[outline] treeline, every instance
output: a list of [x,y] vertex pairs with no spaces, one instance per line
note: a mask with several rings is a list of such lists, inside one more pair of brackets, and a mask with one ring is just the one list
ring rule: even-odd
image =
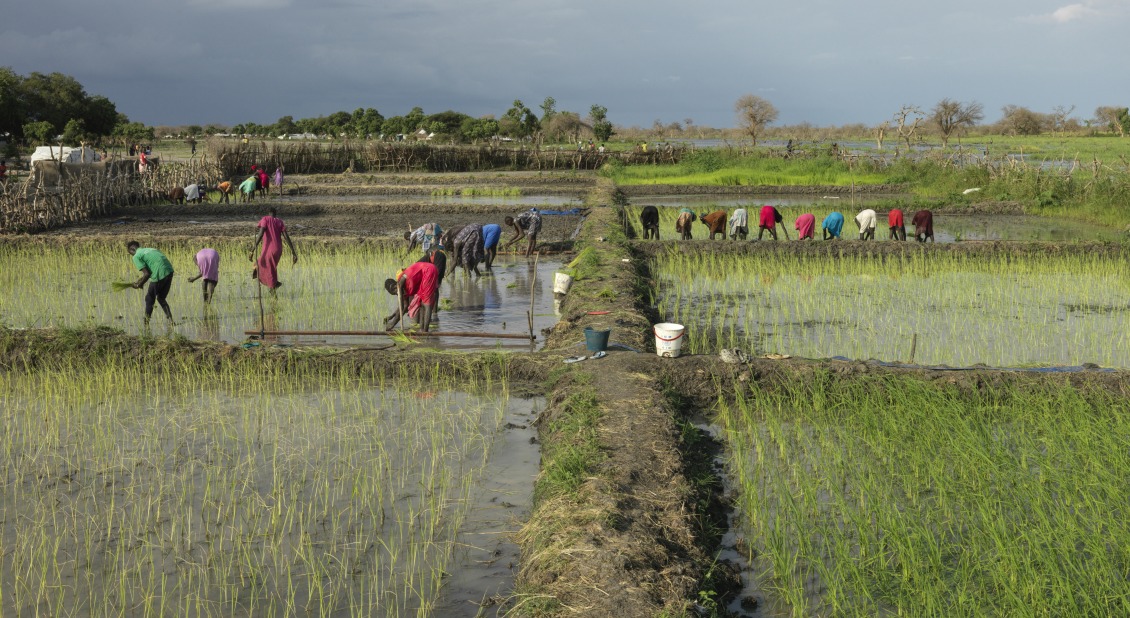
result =
[[[229,131],[234,134],[258,137],[280,137],[292,135],[312,135],[318,137],[362,139],[382,139],[386,141],[397,141],[416,137],[422,133],[430,139],[447,143],[475,144],[497,138],[538,143],[548,141],[556,143],[589,139],[607,141],[615,132],[605,107],[593,104],[584,118],[577,112],[557,110],[555,98],[547,97],[540,106],[540,115],[518,99],[497,119],[492,116],[478,117],[450,110],[427,115],[421,107],[414,107],[408,114],[386,117],[374,108],[358,108],[352,112],[340,111],[329,115],[295,120],[292,116],[282,116],[274,124],[264,125],[251,122],[234,125]],[[185,128],[186,134],[220,133],[225,131],[208,131],[216,126],[202,127],[193,125]]]
[[62,141],[71,145],[94,144],[110,141],[124,144],[128,142],[146,142],[153,139],[153,130],[140,123],[133,123],[123,114],[117,111],[115,104],[104,96],[88,94],[80,83],[72,77],[58,72],[47,74],[35,72],[23,77],[8,67],[0,67],[0,136],[7,134],[8,149],[13,149],[20,143],[30,146],[54,143],[57,136],[62,136]]

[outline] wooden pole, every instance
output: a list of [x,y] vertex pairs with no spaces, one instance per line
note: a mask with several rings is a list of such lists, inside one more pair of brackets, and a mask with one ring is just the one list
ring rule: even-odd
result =
[[538,261],[540,257],[540,252],[535,255],[533,275],[531,279],[530,296],[530,308],[527,313],[528,317],[529,335],[530,340],[535,340],[533,325],[532,315],[534,307],[534,295],[537,273]]
[[908,363],[909,364],[913,364],[916,350],[917,336],[916,332],[912,336],[912,341]]
[[259,331],[251,330],[243,332],[245,335],[276,336],[396,336],[403,334],[412,337],[453,337],[515,339],[530,340],[534,338],[524,334],[468,332],[463,331],[443,332],[436,331],[399,333],[395,331],[371,331],[335,330],[327,331],[305,330],[287,330]]

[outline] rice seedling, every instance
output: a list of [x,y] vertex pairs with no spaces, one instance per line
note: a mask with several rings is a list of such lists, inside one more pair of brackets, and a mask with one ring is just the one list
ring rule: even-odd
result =
[[469,512],[509,405],[506,388],[488,376],[458,386],[450,376],[403,374],[391,378],[348,371],[252,369],[247,365],[142,366],[119,356],[94,367],[61,363],[34,373],[0,372],[0,581],[0,614],[69,616],[152,615],[434,615],[446,573],[452,571],[456,536]]
[[[309,243],[299,245],[300,262],[292,267],[285,258],[280,265],[280,279],[285,285],[275,294],[260,288],[251,276],[252,263],[247,260],[249,243],[226,240],[211,244],[221,253],[220,281],[212,304],[204,310],[199,282],[190,285],[186,278],[198,274],[193,255],[202,247],[181,242],[157,244],[177,269],[169,299],[176,320],[182,323],[175,331],[191,338],[235,342],[246,340],[245,330],[384,330],[382,321],[396,303],[383,287],[383,281],[418,258],[397,246],[385,244],[342,245]],[[133,333],[144,333],[143,292],[127,289],[137,274],[122,243],[78,242],[69,244],[7,243],[0,245],[0,258],[7,266],[0,274],[0,322],[20,327],[108,325]],[[446,279],[441,289],[441,300],[450,311],[440,312],[439,320],[446,330],[494,330],[493,322],[517,321],[529,307],[530,268],[504,268],[517,257],[500,256],[494,276],[471,280],[458,270]],[[552,273],[560,264],[548,259],[540,263],[535,292],[542,314],[550,314]],[[534,323],[537,330],[551,326],[555,320],[543,317]],[[163,318],[152,321],[155,328],[163,328]],[[504,302],[512,296],[519,302]]]
[[1098,364],[1118,368],[1130,367],[1130,352],[1124,326],[1130,306],[1130,290],[1120,258],[1095,254],[969,256],[961,253],[921,254],[888,257],[775,254],[737,256],[721,254],[664,255],[657,258],[652,271],[660,278],[654,301],[665,320],[688,325],[686,346],[694,353],[716,353],[720,348],[738,347],[760,353],[783,353],[814,358],[841,357],[895,361],[911,360],[912,339],[916,341],[913,360],[925,364],[1013,366]]
[[789,386],[738,393],[732,403],[722,396],[719,416],[731,453],[729,466],[740,487],[740,527],[753,546],[753,572],[763,589],[771,590],[774,610],[800,615],[1108,615],[1130,612],[1130,584],[1124,576],[1130,566],[1130,526],[1121,515],[1128,498],[1125,479],[1130,463],[1125,446],[1130,437],[1130,407],[1125,399],[1108,393],[1078,390],[1062,382],[1034,388],[960,392],[916,379],[891,377],[841,381],[821,373],[793,376]]

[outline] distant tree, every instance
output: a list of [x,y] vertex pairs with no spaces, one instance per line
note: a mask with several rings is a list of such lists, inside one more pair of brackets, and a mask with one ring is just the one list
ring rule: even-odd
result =
[[86,103],[84,112],[80,119],[84,122],[84,130],[93,137],[110,136],[118,121],[118,114],[115,104],[105,97],[96,95],[89,98]]
[[420,107],[413,107],[410,111],[404,118],[406,133],[413,133],[422,127],[425,117],[424,110]]
[[1053,130],[1062,134],[1066,131],[1070,114],[1074,111],[1075,106],[1066,107],[1062,105],[1055,106],[1050,115]]
[[505,135],[520,139],[532,137],[540,130],[540,122],[535,114],[520,100],[515,100],[499,121],[500,132]]
[[893,121],[895,123],[897,133],[904,142],[908,150],[911,144],[911,140],[925,118],[921,109],[917,106],[904,104],[894,116]]
[[342,111],[331,113],[326,119],[326,128],[328,133],[333,137],[340,137],[344,134],[348,135],[352,117],[349,113]]
[[359,108],[353,112],[350,127],[350,132],[359,138],[363,138],[381,133],[384,117],[374,108]]
[[21,94],[22,77],[8,67],[0,67],[0,133],[8,133],[16,137],[22,136],[23,125],[27,122],[24,110],[24,103]]
[[762,134],[766,126],[775,121],[778,116],[778,110],[767,100],[751,94],[745,94],[740,97],[735,104],[739,128],[752,139],[754,145],[756,145],[758,136]]
[[544,100],[540,107],[543,113],[540,122],[543,128],[551,121],[556,114],[556,101],[552,96],[547,96]]
[[274,124],[271,133],[276,136],[293,134],[298,132],[298,128],[292,116],[287,115],[279,118]]
[[1014,105],[1007,105],[1002,108],[1002,118],[999,123],[1001,133],[1007,135],[1040,135],[1047,123],[1046,118],[1041,114],[1034,112],[1028,108]]
[[1109,131],[1117,133],[1121,137],[1125,137],[1130,130],[1130,108],[1124,107],[1101,106],[1096,109],[1094,114],[1096,123],[1106,127]]
[[63,133],[63,139],[64,143],[72,145],[84,145],[90,141],[91,135],[86,131],[83,119],[71,119],[66,123]]
[[448,111],[432,114],[425,119],[425,124],[428,125],[430,132],[449,137],[459,142],[465,141],[462,131],[462,123],[471,117],[466,114],[449,110]]
[[935,105],[931,112],[930,120],[937,128],[940,134],[943,148],[947,147],[949,139],[955,135],[960,135],[961,131],[975,126],[984,117],[982,104],[976,102],[962,103],[945,97]]
[[184,130],[188,136],[192,137],[196,137],[201,135],[204,133],[204,129],[199,125],[187,125]]
[[465,140],[475,143],[489,140],[499,134],[499,122],[492,117],[478,118],[473,118],[467,117],[462,123],[460,130]]
[[115,128],[112,134],[114,141],[125,147],[131,144],[140,144],[153,141],[154,135],[153,129],[139,122],[130,122],[122,116],[119,123]]
[[544,130],[549,139],[558,142],[566,142],[575,143],[581,139],[581,135],[587,128],[577,113],[565,111],[555,114]]
[[49,145],[54,141],[53,139],[57,133],[51,123],[47,121],[35,121],[23,125],[22,132],[25,140],[31,145]]
[[607,118],[607,107],[595,104],[590,107],[589,117],[590,125],[596,139],[601,142],[607,142],[615,133],[613,125]]
[[202,132],[206,135],[213,135],[227,132],[227,128],[221,125],[212,123],[211,124],[205,125]]
[[876,140],[876,146],[877,150],[882,150],[885,136],[890,127],[890,121],[883,121],[874,128],[874,132]]

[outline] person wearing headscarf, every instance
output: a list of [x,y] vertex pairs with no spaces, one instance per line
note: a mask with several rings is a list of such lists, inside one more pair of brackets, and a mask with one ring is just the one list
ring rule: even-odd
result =
[[692,239],[691,228],[697,217],[693,211],[687,208],[682,208],[679,213],[676,222],[675,230],[682,240],[688,240]]

